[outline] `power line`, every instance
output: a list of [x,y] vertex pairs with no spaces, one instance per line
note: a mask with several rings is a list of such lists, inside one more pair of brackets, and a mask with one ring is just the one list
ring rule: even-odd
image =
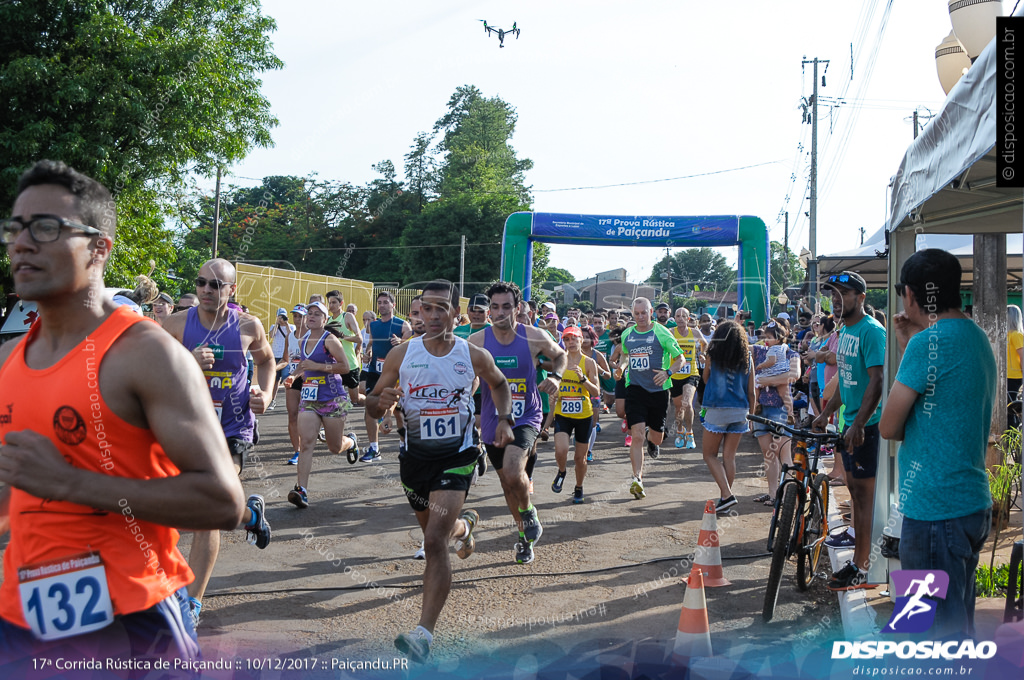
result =
[[734,172],[749,169],[765,166],[782,162],[782,160],[775,160],[766,162],[734,168],[712,171],[684,176],[613,184],[589,186],[575,187],[552,189],[532,189],[533,192],[540,193],[610,188],[681,180]]

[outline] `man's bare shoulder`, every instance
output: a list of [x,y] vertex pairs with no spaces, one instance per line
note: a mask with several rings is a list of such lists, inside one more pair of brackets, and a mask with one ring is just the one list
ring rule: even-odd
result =
[[188,317],[188,311],[184,310],[170,315],[163,322],[162,329],[180,341],[183,337]]

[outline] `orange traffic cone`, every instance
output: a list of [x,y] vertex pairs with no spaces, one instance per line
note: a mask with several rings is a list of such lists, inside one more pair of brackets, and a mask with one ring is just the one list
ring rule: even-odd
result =
[[714,501],[708,499],[705,509],[701,528],[698,539],[698,545],[695,551],[693,566],[699,570],[703,576],[703,584],[708,587],[717,587],[731,585],[731,582],[724,577]]
[[684,596],[673,652],[673,659],[678,662],[684,658],[695,657],[710,657],[712,653],[708,616],[701,569],[694,565],[692,569]]

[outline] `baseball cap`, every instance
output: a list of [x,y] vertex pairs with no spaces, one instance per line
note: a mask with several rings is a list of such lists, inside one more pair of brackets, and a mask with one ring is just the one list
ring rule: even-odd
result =
[[174,303],[173,299],[165,292],[161,292],[158,296],[157,300],[161,301],[168,304],[173,305]]
[[563,338],[570,335],[574,335],[582,339],[582,333],[581,329],[577,326],[569,326],[565,328],[562,334]]
[[781,319],[790,320],[790,315],[786,312],[782,312],[777,315],[777,318]]
[[317,301],[307,306],[307,310],[314,307],[320,310],[325,316],[330,316],[327,307],[321,302]]
[[298,313],[304,315],[307,313],[307,309],[305,305],[301,304],[297,304],[292,310],[293,313]]
[[557,320],[557,315],[553,313],[548,313],[541,317],[545,320],[549,320],[553,319]]
[[670,309],[670,306],[665,302],[661,302],[654,308],[657,309]]
[[866,293],[866,282],[860,275],[854,272],[844,271],[839,274],[834,274],[827,277],[821,286],[826,287],[846,287],[858,293]]
[[489,299],[486,294],[478,293],[473,296],[470,301],[469,306],[470,309],[477,308],[483,308],[485,311],[489,306]]
[[277,316],[283,316],[281,315],[287,316],[287,310],[284,308],[278,308],[277,312]]
[[540,306],[543,308],[554,310],[556,309],[556,305],[552,302],[550,301],[546,301]]

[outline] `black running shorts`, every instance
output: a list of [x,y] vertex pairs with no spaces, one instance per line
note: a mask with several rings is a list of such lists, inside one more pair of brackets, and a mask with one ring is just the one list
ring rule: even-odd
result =
[[[415,458],[409,454],[399,455],[400,477],[403,489],[411,506],[416,513],[430,508],[429,500],[431,491],[461,491],[467,495],[477,472],[477,461],[479,454],[477,447],[471,447],[453,456],[435,460]],[[415,444],[411,444],[410,448],[414,450]]]
[[639,423],[645,423],[651,431],[663,432],[669,404],[669,390],[661,390],[654,392],[650,392],[637,385],[631,385],[626,388],[626,396],[625,407],[627,424],[630,428]]
[[556,414],[554,418],[554,431],[556,434],[565,433],[571,438],[575,432],[575,443],[588,443],[593,426],[593,418],[572,418],[562,415]]
[[[509,445],[519,448],[528,453],[531,451],[539,433],[537,429],[528,425],[523,425],[512,428],[513,436],[513,442]],[[492,467],[496,470],[502,470],[505,447],[499,448],[491,444],[486,444],[486,449],[488,457],[492,464]]]

